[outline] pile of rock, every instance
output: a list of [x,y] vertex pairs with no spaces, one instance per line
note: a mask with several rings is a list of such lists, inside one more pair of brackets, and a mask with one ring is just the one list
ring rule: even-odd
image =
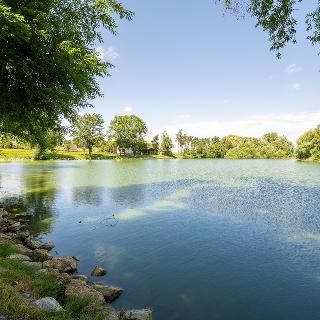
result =
[[[105,320],[151,320],[152,316],[151,309],[121,311],[117,312],[107,305],[117,299],[124,291],[122,288],[106,285],[102,283],[89,283],[88,278],[84,275],[73,274],[77,269],[79,261],[78,257],[54,257],[49,253],[56,245],[52,242],[44,243],[34,238],[21,222],[10,218],[8,213],[4,209],[0,207],[0,238],[14,241],[15,245],[21,252],[21,254],[13,254],[6,257],[9,259],[21,261],[26,265],[39,267],[39,273],[43,273],[50,274],[56,277],[58,281],[66,287],[65,294],[66,297],[90,297],[92,302],[92,307],[97,306],[104,306],[110,310],[109,314]],[[56,312],[63,310],[62,306],[52,297],[44,297],[44,298],[33,301],[30,306]],[[96,266],[91,273],[92,276],[105,276],[106,270],[100,266]]]

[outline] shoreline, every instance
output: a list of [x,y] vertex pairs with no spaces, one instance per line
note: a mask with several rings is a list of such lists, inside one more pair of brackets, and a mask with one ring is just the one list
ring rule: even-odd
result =
[[[86,315],[90,310],[90,319],[99,320],[152,320],[152,309],[122,310],[116,311],[110,304],[121,296],[124,289],[104,284],[100,282],[89,282],[87,275],[76,273],[80,260],[74,256],[60,257],[49,253],[55,246],[53,242],[43,243],[28,232],[28,214],[10,214],[0,204],[0,320],[20,319],[21,309],[31,319],[47,319],[43,316],[54,316],[50,319],[64,319],[72,307],[77,315],[82,314]],[[94,266],[91,275],[98,279],[106,275],[107,270],[100,266]],[[5,305],[4,300],[19,300],[22,306],[10,305]],[[69,319],[83,319],[77,316]],[[10,295],[9,299],[6,295]]]

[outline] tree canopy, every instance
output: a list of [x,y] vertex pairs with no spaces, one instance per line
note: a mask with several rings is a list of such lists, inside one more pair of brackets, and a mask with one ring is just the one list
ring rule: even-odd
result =
[[302,136],[300,136],[297,142],[296,154],[297,158],[301,160],[305,160],[309,159],[315,161],[320,161],[320,125],[317,126],[317,127],[304,133]]
[[[308,2],[304,0],[227,0],[217,0],[223,3],[227,11],[238,14],[242,14],[247,12],[257,20],[256,27],[260,27],[267,32],[271,45],[270,49],[275,51],[278,57],[282,56],[280,52],[288,43],[297,43],[296,36],[298,23],[301,23],[297,18],[295,14],[299,8],[299,4]],[[312,44],[316,44],[320,42],[320,2],[318,2],[313,11],[309,12],[304,19],[305,27],[308,32],[307,38]]]
[[147,146],[144,138],[148,130],[145,122],[136,115],[125,115],[123,116],[115,116],[113,120],[111,121],[109,126],[108,135],[110,139],[115,141],[117,145],[120,149],[127,149],[131,148],[134,154],[141,150]]
[[73,121],[71,129],[71,133],[75,142],[80,145],[87,149],[89,154],[89,159],[91,159],[93,148],[103,141],[104,135],[103,133],[104,129],[104,121],[101,115],[97,114],[85,114],[87,115],[79,116]]
[[0,0],[0,130],[9,132],[24,137],[39,135],[46,129],[55,128],[62,118],[71,120],[79,109],[90,105],[89,101],[102,94],[95,78],[108,75],[111,64],[101,60],[95,49],[96,44],[103,41],[101,31],[106,28],[113,34],[117,33],[116,17],[131,20],[133,13],[127,10],[116,0],[34,0],[30,1],[20,0]]

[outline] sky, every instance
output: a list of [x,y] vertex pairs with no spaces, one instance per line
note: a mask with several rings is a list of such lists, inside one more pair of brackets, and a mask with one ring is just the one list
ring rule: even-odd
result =
[[266,33],[255,27],[255,20],[248,16],[239,19],[223,12],[222,7],[213,0],[190,1],[180,0],[124,0],[123,5],[135,13],[133,21],[119,21],[119,34],[115,37],[105,30],[103,34],[104,42],[97,47],[101,58],[114,64],[115,68],[111,70],[111,77],[98,80],[104,97],[94,100],[95,110],[85,110],[102,114],[107,125],[115,115],[136,114],[146,122],[149,129],[148,138],[167,129],[172,138],[181,127],[188,134],[201,137],[223,136],[229,134],[260,137],[266,132],[276,131],[294,141],[305,131],[320,123],[320,60],[318,55],[319,47],[312,46],[307,40],[304,22],[305,13],[312,10],[318,2],[312,0],[302,2],[295,14],[300,23],[297,35],[298,44],[289,46],[282,51],[282,59],[277,59],[274,52],[269,51],[270,44]]

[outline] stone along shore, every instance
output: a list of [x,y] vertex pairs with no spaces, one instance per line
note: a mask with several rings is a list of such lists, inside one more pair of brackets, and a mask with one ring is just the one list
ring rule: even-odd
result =
[[[34,238],[27,229],[24,219],[19,215],[12,217],[1,205],[0,210],[0,244],[4,241],[14,247],[17,253],[10,254],[2,259],[7,259],[11,261],[18,261],[27,266],[37,268],[38,274],[47,274],[53,276],[59,284],[63,287],[65,299],[72,298],[84,299],[88,298],[92,303],[91,308],[106,308],[106,315],[104,320],[152,320],[152,311],[149,309],[118,311],[114,310],[110,304],[122,294],[124,289],[112,286],[109,286],[99,282],[95,283],[90,283],[86,275],[75,274],[80,260],[76,256],[70,257],[54,257],[49,253],[55,246],[53,242],[44,243]],[[45,296],[39,299],[32,299],[32,292],[23,292],[21,293],[25,298],[29,307],[42,309],[48,312],[58,313],[64,310],[63,302],[60,304],[57,300],[49,296]],[[96,266],[90,275],[98,277],[106,275],[106,270],[99,266]],[[5,314],[0,314],[0,319],[11,319]],[[0,283],[2,269],[0,265]]]

